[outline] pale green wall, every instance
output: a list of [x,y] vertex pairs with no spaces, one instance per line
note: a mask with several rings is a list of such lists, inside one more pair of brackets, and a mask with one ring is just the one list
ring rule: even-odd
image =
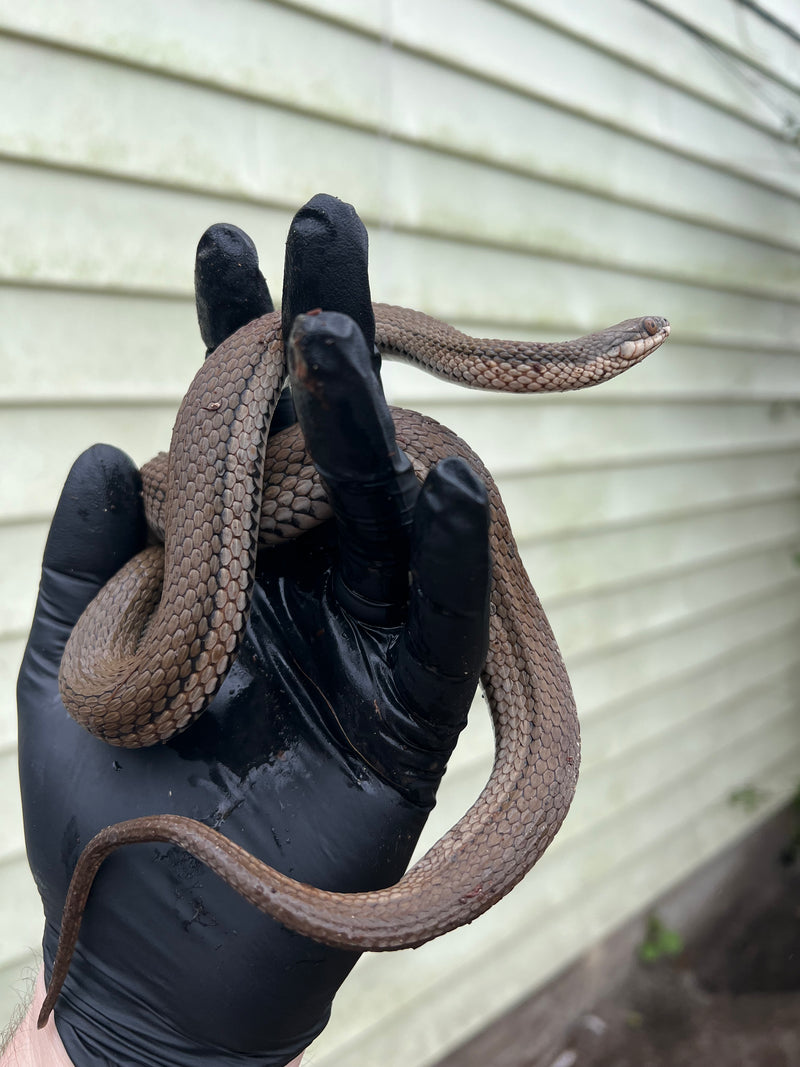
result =
[[[556,398],[500,398],[457,391],[405,370],[389,372],[393,397],[424,409],[466,436],[499,478],[528,567],[565,653],[583,721],[584,761],[575,805],[553,848],[529,879],[479,922],[413,953],[365,957],[342,993],[313,1062],[319,1067],[424,1066],[522,997],[624,919],[783,804],[800,780],[796,655],[800,624],[800,287],[800,154],[786,116],[800,118],[800,47],[733,0],[662,0],[660,13],[634,0],[515,0],[310,0],[270,4],[264,0],[0,1],[0,448],[6,458],[0,496],[0,604],[0,805],[0,1011],[9,1014],[19,973],[32,962],[42,919],[24,859],[16,789],[13,684],[32,605],[47,521],[71,458],[96,439],[112,440],[143,461],[166,444],[177,401],[200,358],[191,298],[194,245],[207,224],[229,219],[253,233],[274,293],[279,293],[283,240],[292,211],[318,190],[355,202],[371,232],[374,297],[420,307],[480,335],[573,336],[634,314],[666,314],[674,325],[670,344],[639,369],[598,391]],[[425,837],[428,844],[468,806],[487,774],[492,751],[488,719],[477,706]],[[729,804],[730,793],[746,784],[763,788],[767,802],[754,814]],[[671,12],[708,35],[705,43],[668,17]]]

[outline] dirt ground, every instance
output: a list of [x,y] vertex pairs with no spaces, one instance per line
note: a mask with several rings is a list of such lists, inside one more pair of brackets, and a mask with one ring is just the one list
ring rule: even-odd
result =
[[698,932],[678,956],[648,964],[638,963],[621,989],[612,997],[601,1001],[575,1022],[559,1055],[533,1067],[800,1067],[800,857],[783,852],[765,872],[760,884],[734,903],[708,927]]

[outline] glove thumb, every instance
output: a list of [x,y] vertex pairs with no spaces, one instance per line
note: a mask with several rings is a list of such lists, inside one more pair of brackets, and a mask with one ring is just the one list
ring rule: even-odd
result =
[[98,444],[84,452],[75,462],[66,480],[51,526],[44,553],[41,578],[29,648],[34,644],[40,655],[58,665],[68,636],[84,609],[106,581],[146,544],[146,528],[141,493],[141,479],[135,464],[125,453],[108,445]]

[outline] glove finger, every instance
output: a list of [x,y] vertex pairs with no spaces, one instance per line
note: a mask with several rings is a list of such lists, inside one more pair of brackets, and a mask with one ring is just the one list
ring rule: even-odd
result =
[[266,282],[259,269],[257,251],[251,238],[241,229],[231,224],[219,223],[208,228],[198,243],[195,264],[195,295],[197,315],[201,336],[209,354],[234,332],[254,319],[273,311],[274,307]]
[[75,462],[66,480],[50,529],[43,557],[42,574],[35,615],[35,626],[44,624],[51,628],[53,639],[64,641],[86,606],[107,580],[145,545],[147,534],[141,495],[141,479],[135,464],[125,453],[108,445],[98,444],[84,452]]
[[[244,231],[232,224],[219,223],[208,228],[198,243],[195,264],[195,298],[199,328],[208,356],[225,340],[240,328],[254,319],[274,311],[274,305],[266,282],[259,268],[258,254],[254,242]],[[287,388],[282,394],[272,418],[270,436],[296,421],[290,393]]]
[[430,725],[450,730],[463,727],[488,650],[490,572],[489,511],[486,487],[466,461],[455,457],[442,460],[429,474],[419,496],[414,517],[411,554],[411,582],[408,619],[397,647],[396,682],[409,707],[423,720],[430,720],[435,709],[436,721]]
[[333,311],[297,317],[289,341],[289,365],[294,399],[308,449],[325,484],[338,527],[339,559],[334,588],[341,603],[354,617],[377,626],[396,625],[404,614],[408,591],[409,532],[419,487],[409,460],[397,446],[392,419],[371,364],[371,354],[355,321]]
[[296,213],[290,228],[286,248],[282,305],[283,338],[288,339],[296,316],[313,309],[342,312],[354,320],[362,333],[377,372],[380,365],[375,345],[375,324],[368,278],[368,234],[353,206],[326,194],[318,194]]

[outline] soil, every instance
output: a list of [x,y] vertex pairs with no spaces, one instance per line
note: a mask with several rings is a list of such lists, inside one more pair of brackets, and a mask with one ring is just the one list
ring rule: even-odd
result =
[[677,957],[634,966],[622,987],[612,996],[599,1002],[572,1025],[560,1055],[529,1067],[724,1067],[800,1067],[800,858],[785,854],[771,865],[760,885],[735,901],[708,926],[697,933]]

